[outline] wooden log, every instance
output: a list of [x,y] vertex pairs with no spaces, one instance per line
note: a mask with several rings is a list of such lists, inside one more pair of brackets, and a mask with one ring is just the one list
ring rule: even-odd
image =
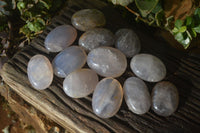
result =
[[[97,0],[80,0],[76,1],[72,0],[68,2],[67,6],[60,14],[60,15],[54,18],[51,24],[47,27],[45,31],[32,41],[32,43],[17,54],[3,67],[2,76],[5,82],[19,95],[25,100],[43,113],[49,118],[59,124],[70,132],[84,132],[88,133],[97,132],[101,133],[112,132],[126,133],[141,132],[196,132],[200,127],[200,57],[198,52],[194,54],[192,53],[184,53],[176,50],[171,47],[161,38],[156,37],[147,29],[139,24],[132,24],[131,26],[126,22],[122,18],[113,8],[102,2]],[[142,46],[142,53],[149,53],[158,57],[163,61],[167,68],[167,75],[165,79],[175,84],[178,89],[180,97],[180,102],[177,111],[172,115],[168,117],[163,117],[156,115],[151,109],[146,115],[137,115],[128,110],[128,108],[124,101],[118,113],[113,117],[109,119],[102,119],[98,117],[92,112],[91,101],[91,95],[87,97],[79,99],[73,99],[65,95],[62,86],[63,79],[61,79],[55,76],[52,84],[48,89],[41,91],[34,90],[29,82],[27,76],[27,64],[31,57],[37,54],[42,54],[48,57],[52,61],[56,54],[49,53],[44,47],[44,40],[47,34],[54,28],[63,24],[71,24],[71,17],[74,12],[85,8],[95,8],[100,10],[105,14],[107,22],[106,27],[107,28],[114,32],[118,29],[127,27],[133,29],[139,36]],[[126,72],[121,77],[117,78],[123,85],[125,79],[133,75],[129,66]],[[147,83],[150,92],[155,83]],[[82,32],[78,32],[78,37],[82,34]],[[74,42],[77,44],[78,39]],[[130,63],[130,58],[127,62]]]

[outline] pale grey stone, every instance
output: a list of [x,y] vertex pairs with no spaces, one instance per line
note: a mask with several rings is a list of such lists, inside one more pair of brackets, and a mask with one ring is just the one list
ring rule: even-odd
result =
[[79,30],[84,31],[86,31],[96,27],[101,27],[105,25],[106,21],[103,13],[100,11],[96,9],[84,9],[79,11],[75,13],[74,13],[71,19],[72,25]]
[[159,115],[164,116],[169,116],[174,113],[178,106],[179,101],[179,97],[177,88],[171,83],[167,81],[163,81],[156,84],[152,91],[152,107],[153,111]]
[[121,105],[123,97],[123,92],[122,88],[120,84],[116,79],[110,78],[105,78],[99,82],[96,87],[93,94],[92,101],[92,106],[94,113],[98,116],[102,118],[108,118],[114,116],[118,111]]
[[87,56],[85,52],[81,47],[77,46],[71,46],[67,48],[59,53],[54,59],[52,63],[54,71],[54,74],[59,77],[64,78],[70,73],[74,71],[83,67],[86,62],[86,60]]
[[81,98],[86,96],[92,93],[94,90],[98,82],[98,78],[97,73],[90,69],[79,69],[69,74],[65,79],[63,83],[63,88],[65,93],[69,96],[73,98]]
[[36,55],[32,57],[28,63],[27,70],[28,78],[31,84],[35,89],[42,90],[48,88],[52,82],[53,78],[53,69],[51,64],[49,60],[45,56],[41,55]]
[[98,47],[89,52],[87,59],[88,66],[95,71],[100,75],[106,77],[118,77],[123,74],[126,69],[127,65],[127,60],[125,56],[122,52],[117,49],[110,47]]
[[135,74],[136,75],[140,78],[146,81],[151,82],[157,82],[162,80],[166,75],[166,68],[162,61],[158,58],[152,55],[148,54],[138,54],[133,57],[131,61],[130,66],[132,70]]
[[132,57],[137,54],[138,54],[141,48],[140,40],[139,39],[137,35],[133,30],[129,29],[119,29],[115,34],[115,47],[119,49],[121,51],[127,56],[125,57]]
[[54,29],[49,33],[45,39],[45,42],[44,42],[46,49],[47,49],[51,52],[58,52],[64,49],[72,44],[75,40],[77,36],[77,32],[75,28],[70,25],[63,25],[59,26]]
[[128,107],[132,112],[138,114],[142,114],[146,113],[150,109],[151,103],[151,98],[147,87],[145,83],[140,79],[136,77],[131,77],[125,80],[123,88],[125,100]]
[[93,29],[92,29],[88,31],[87,31],[83,34],[82,35],[79,39],[79,45],[83,47],[86,51],[91,51],[91,50],[100,46],[110,46],[114,44],[114,34],[110,31],[108,29],[102,28],[95,28]]

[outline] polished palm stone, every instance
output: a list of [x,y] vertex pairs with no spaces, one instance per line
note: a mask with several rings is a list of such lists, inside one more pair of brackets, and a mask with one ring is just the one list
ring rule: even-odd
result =
[[138,54],[141,48],[140,40],[139,39],[137,35],[133,30],[129,29],[119,29],[115,34],[115,39],[116,37],[115,43],[115,47],[119,49],[121,51],[128,57],[132,57],[137,54]]
[[125,80],[123,88],[125,100],[128,107],[131,111],[137,114],[142,114],[146,113],[150,109],[151,103],[151,98],[147,87],[145,83],[140,79],[136,77],[131,77]]
[[81,47],[75,46],[70,46],[58,54],[54,59],[52,63],[54,71],[54,74],[59,77],[64,78],[70,73],[74,71],[83,67],[86,61],[87,56],[85,52]]
[[79,30],[84,31],[86,31],[96,27],[101,27],[105,25],[106,21],[103,13],[100,11],[96,9],[84,9],[79,11],[75,13],[74,13],[71,19],[72,25]]
[[162,61],[158,58],[152,55],[148,54],[138,54],[133,57],[131,61],[130,66],[132,70],[135,74],[136,75],[140,78],[146,81],[151,82],[157,82],[163,79],[166,75],[166,68]]
[[51,64],[49,60],[45,56],[41,55],[36,55],[32,57],[28,63],[27,70],[28,78],[31,84],[35,89],[42,90],[48,88],[52,82],[53,78],[53,69]]
[[162,82],[156,84],[152,91],[152,107],[153,111],[159,115],[164,116],[169,116],[173,113],[174,113],[178,106],[179,101],[179,97],[177,88],[171,83],[166,81],[162,81]]
[[88,31],[83,34],[82,35],[79,40],[79,45],[83,47],[86,51],[91,51],[91,50],[100,46],[110,46],[114,44],[114,36],[112,32],[107,29],[103,28],[95,28],[93,29]]
[[65,93],[69,96],[73,98],[81,98],[86,96],[92,93],[94,90],[98,82],[98,77],[96,73],[93,70],[89,69],[79,69],[69,74],[65,79],[63,83],[63,88]]
[[77,36],[77,32],[75,28],[70,25],[63,25],[59,26],[54,29],[49,33],[45,39],[45,42],[44,42],[46,49],[47,49],[51,52],[58,52],[64,49],[72,44],[75,40]]
[[114,116],[118,111],[121,105],[123,97],[123,92],[122,88],[120,84],[116,79],[110,78],[104,78],[98,83],[94,91],[92,99],[92,106],[94,113],[98,116],[102,118],[108,118]]
[[125,56],[122,52],[117,49],[110,47],[98,47],[89,52],[87,59],[88,66],[95,71],[100,75],[106,77],[118,77],[123,74],[126,69],[127,65],[127,60]]

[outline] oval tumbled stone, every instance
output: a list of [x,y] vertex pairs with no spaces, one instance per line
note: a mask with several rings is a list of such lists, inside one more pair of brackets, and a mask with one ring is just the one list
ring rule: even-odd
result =
[[103,13],[100,11],[96,9],[84,9],[79,11],[75,13],[74,13],[71,19],[72,25],[79,30],[84,31],[86,31],[96,27],[101,27],[105,25],[106,21]]
[[140,40],[139,39],[137,35],[133,30],[129,29],[119,29],[115,34],[115,47],[119,49],[121,51],[128,57],[132,57],[137,54],[138,54],[141,48]]
[[65,93],[69,96],[73,98],[81,98],[86,96],[92,93],[94,90],[98,82],[98,77],[96,73],[93,70],[89,69],[79,69],[69,74],[65,79],[63,83],[63,88]]
[[125,80],[123,88],[125,100],[128,107],[131,111],[137,114],[142,114],[146,113],[150,109],[151,103],[151,98],[147,87],[145,83],[140,79],[136,77],[131,77]]
[[125,56],[122,52],[117,49],[110,47],[98,47],[89,52],[87,59],[88,66],[95,71],[100,75],[106,77],[118,77],[123,74],[126,69],[127,65],[127,60]]
[[164,116],[168,116],[175,112],[176,108],[177,109],[179,101],[179,97],[177,88],[171,83],[167,81],[163,81],[161,82],[156,84],[152,91],[152,107],[153,111],[159,115]]
[[70,73],[74,71],[83,67],[86,61],[87,56],[85,52],[81,47],[76,46],[72,46],[70,47],[69,47],[64,50],[57,55],[56,56],[53,61],[52,63],[54,71],[54,74],[59,77],[64,78]]
[[140,78],[146,81],[151,82],[157,82],[163,79],[166,75],[166,68],[162,61],[158,58],[152,55],[148,54],[138,54],[133,57],[131,61],[130,66],[132,70],[135,74],[136,75]]
[[63,25],[59,26],[54,29],[49,33],[45,39],[45,42],[44,42],[46,49],[50,51],[51,52],[58,52],[64,49],[72,44],[75,40],[77,36],[77,32],[75,28],[70,25]]
[[121,105],[123,97],[123,92],[122,88],[120,84],[116,79],[110,78],[104,78],[98,83],[94,91],[92,99],[92,106],[94,113],[98,116],[102,118],[107,118],[111,117],[117,113]]
[[86,51],[91,51],[91,50],[100,46],[110,46],[114,44],[114,34],[110,31],[106,29],[102,28],[94,28],[94,29],[87,31],[83,34],[82,35],[79,40],[79,45],[83,47]]
[[48,88],[52,82],[53,78],[53,69],[51,64],[47,57],[46,57],[42,55],[36,55],[32,57],[28,63],[27,70],[28,78],[31,84],[35,89],[42,90]]

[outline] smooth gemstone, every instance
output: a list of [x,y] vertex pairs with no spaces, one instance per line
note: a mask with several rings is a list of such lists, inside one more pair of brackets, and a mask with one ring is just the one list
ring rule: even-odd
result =
[[71,19],[72,25],[79,30],[84,31],[86,31],[96,27],[101,27],[105,25],[106,21],[103,13],[100,11],[96,9],[84,9],[79,11],[75,13],[74,13]]
[[122,52],[117,49],[110,47],[98,47],[89,52],[87,59],[88,66],[95,71],[100,75],[106,77],[118,77],[123,74],[126,69],[127,65],[127,60],[125,56]]
[[100,46],[110,46],[114,44],[114,34],[110,31],[106,29],[102,28],[95,28],[93,29],[88,31],[83,34],[82,35],[79,40],[79,45],[83,47],[86,51],[91,51],[91,50]]
[[44,42],[46,49],[47,49],[51,52],[58,52],[64,49],[72,44],[75,40],[77,36],[77,30],[73,27],[70,25],[63,25],[59,26],[54,29],[49,33],[45,39],[45,42]]
[[121,105],[123,97],[123,92],[122,88],[120,84],[116,79],[110,78],[104,78],[98,83],[94,91],[92,99],[92,106],[94,113],[98,116],[102,118],[108,118],[114,116],[118,111]]
[[148,54],[138,54],[133,57],[131,61],[130,66],[132,70],[135,74],[136,75],[140,78],[146,81],[151,82],[157,82],[162,80],[166,75],[166,68],[162,61],[158,58],[152,55]]
[[132,57],[137,54],[138,54],[141,48],[141,47],[140,41],[137,35],[133,30],[129,29],[122,29],[118,30],[115,34],[115,39],[116,37],[115,43],[115,47],[119,49],[121,51],[128,57]]
[[98,82],[98,77],[96,73],[93,70],[89,69],[79,69],[69,74],[65,79],[63,83],[63,88],[65,93],[69,96],[73,98],[81,98],[86,96],[92,93],[94,90]]
[[123,87],[125,100],[128,107],[131,111],[137,114],[142,114],[146,113],[150,109],[151,103],[151,98],[147,87],[145,83],[140,79],[136,77],[131,77],[127,79],[126,80]]
[[70,73],[74,71],[83,67],[86,61],[87,56],[85,52],[81,47],[77,46],[72,46],[67,48],[58,54],[54,59],[52,63],[54,71],[54,74],[59,77],[64,78]]
[[27,70],[28,78],[31,84],[35,89],[42,90],[48,88],[52,82],[53,78],[53,69],[51,64],[47,57],[46,57],[42,55],[36,55],[32,57],[28,63]]
[[173,113],[174,113],[178,106],[179,101],[179,97],[177,88],[171,83],[167,81],[163,81],[161,82],[156,84],[152,91],[152,107],[153,111],[159,115],[164,116],[169,116]]

